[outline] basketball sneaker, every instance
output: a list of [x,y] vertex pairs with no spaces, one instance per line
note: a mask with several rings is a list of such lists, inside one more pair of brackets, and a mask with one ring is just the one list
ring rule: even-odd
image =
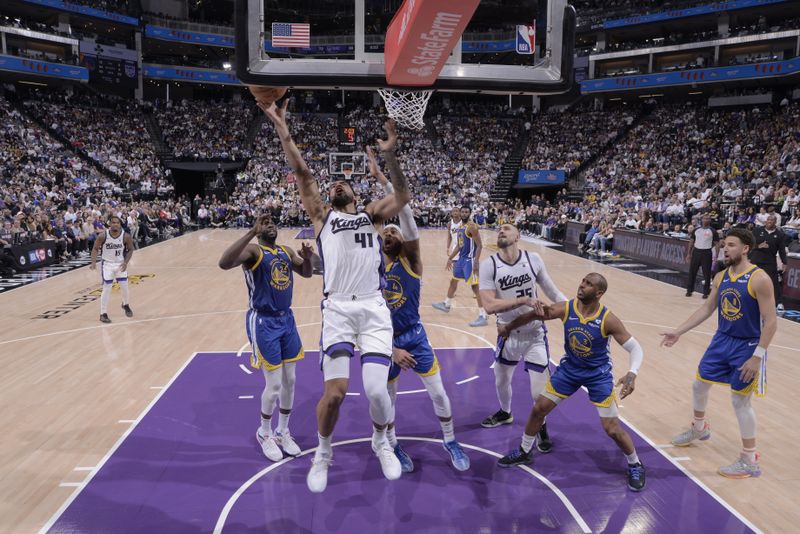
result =
[[110,323],[112,322],[106,313],[104,313],[100,315],[100,322],[105,323]]
[[719,468],[718,473],[723,476],[730,478],[740,479],[752,477],[758,477],[762,474],[758,462],[760,456],[756,455],[756,462],[752,463],[740,456],[733,464]]
[[480,327],[488,325],[488,320],[486,316],[481,316],[479,315],[475,320],[469,323],[470,328],[471,327]]
[[274,438],[276,442],[283,450],[288,455],[294,457],[298,456],[301,452],[300,448],[294,440],[288,430],[285,432],[276,432]]
[[133,313],[129,305],[125,304],[121,306],[123,307],[121,308],[125,311],[125,315],[128,317],[133,317]]
[[533,462],[533,454],[532,449],[526,453],[521,447],[517,447],[516,449],[512,450],[509,454],[498,460],[498,465],[501,467],[511,467],[516,465],[529,464]]
[[468,457],[465,453],[461,445],[456,441],[452,441],[448,442],[443,442],[443,446],[450,456],[452,464],[457,471],[465,471],[469,469],[470,465],[470,461]]
[[501,425],[513,423],[513,417],[511,413],[506,412],[501,409],[491,416],[486,418],[481,422],[481,426],[485,428],[493,428]]
[[546,423],[544,423],[541,428],[538,434],[537,433],[536,447],[538,451],[544,454],[551,452],[553,445],[551,441],[547,430]]
[[646,484],[645,470],[641,462],[634,464],[628,464],[627,484],[629,489],[636,492],[643,490]]
[[413,462],[409,455],[404,451],[399,443],[394,447],[394,453],[400,463],[402,473],[408,473],[413,472],[414,468]]
[[451,305],[447,304],[444,302],[437,302],[432,304],[433,308],[444,312],[449,313],[451,309]]
[[711,435],[710,425],[706,422],[702,431],[695,430],[693,425],[690,425],[689,429],[674,437],[671,441],[672,445],[680,447],[684,447],[689,445],[696,440],[704,441],[710,439]]
[[276,462],[283,459],[283,454],[278,446],[274,437],[272,436],[263,436],[261,433],[261,429],[259,428],[256,434],[257,440],[261,447],[263,453],[266,458],[273,462]]
[[380,462],[382,471],[386,479],[391,480],[396,480],[400,478],[402,471],[401,463],[392,447],[385,441],[376,449],[373,445],[373,450]]
[[318,448],[312,460],[312,466],[307,476],[307,486],[312,493],[321,493],[326,489],[327,485],[328,471],[329,467],[332,462],[332,452],[323,452]]

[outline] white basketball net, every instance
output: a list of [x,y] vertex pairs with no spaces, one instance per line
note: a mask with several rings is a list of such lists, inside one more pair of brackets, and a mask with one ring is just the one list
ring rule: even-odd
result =
[[385,103],[389,117],[393,119],[401,126],[418,130],[425,128],[423,118],[429,100],[434,91],[430,90],[415,91],[386,88],[379,88],[378,91]]

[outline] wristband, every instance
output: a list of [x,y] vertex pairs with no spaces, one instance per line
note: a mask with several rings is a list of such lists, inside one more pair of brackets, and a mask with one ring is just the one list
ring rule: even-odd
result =
[[766,354],[766,349],[760,346],[757,346],[753,354],[754,357],[763,358]]

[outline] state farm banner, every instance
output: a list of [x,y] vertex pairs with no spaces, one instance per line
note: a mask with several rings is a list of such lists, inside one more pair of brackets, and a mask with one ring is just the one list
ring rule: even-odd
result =
[[788,258],[785,271],[783,274],[783,296],[796,300],[800,300],[800,258]]
[[385,41],[385,68],[387,82],[394,86],[428,86],[434,83],[477,8],[481,0],[405,0],[393,18],[387,30]]
[[673,238],[656,234],[651,234],[619,229],[615,229],[613,245],[614,250],[625,256],[643,261],[662,267],[686,273],[689,273],[689,264],[685,261],[689,250],[689,240]]

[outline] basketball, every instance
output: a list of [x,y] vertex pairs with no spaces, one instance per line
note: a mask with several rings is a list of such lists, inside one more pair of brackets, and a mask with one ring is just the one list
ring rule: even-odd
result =
[[286,93],[288,89],[284,87],[249,86],[249,90],[253,95],[258,103],[262,104],[269,105],[283,97]]

